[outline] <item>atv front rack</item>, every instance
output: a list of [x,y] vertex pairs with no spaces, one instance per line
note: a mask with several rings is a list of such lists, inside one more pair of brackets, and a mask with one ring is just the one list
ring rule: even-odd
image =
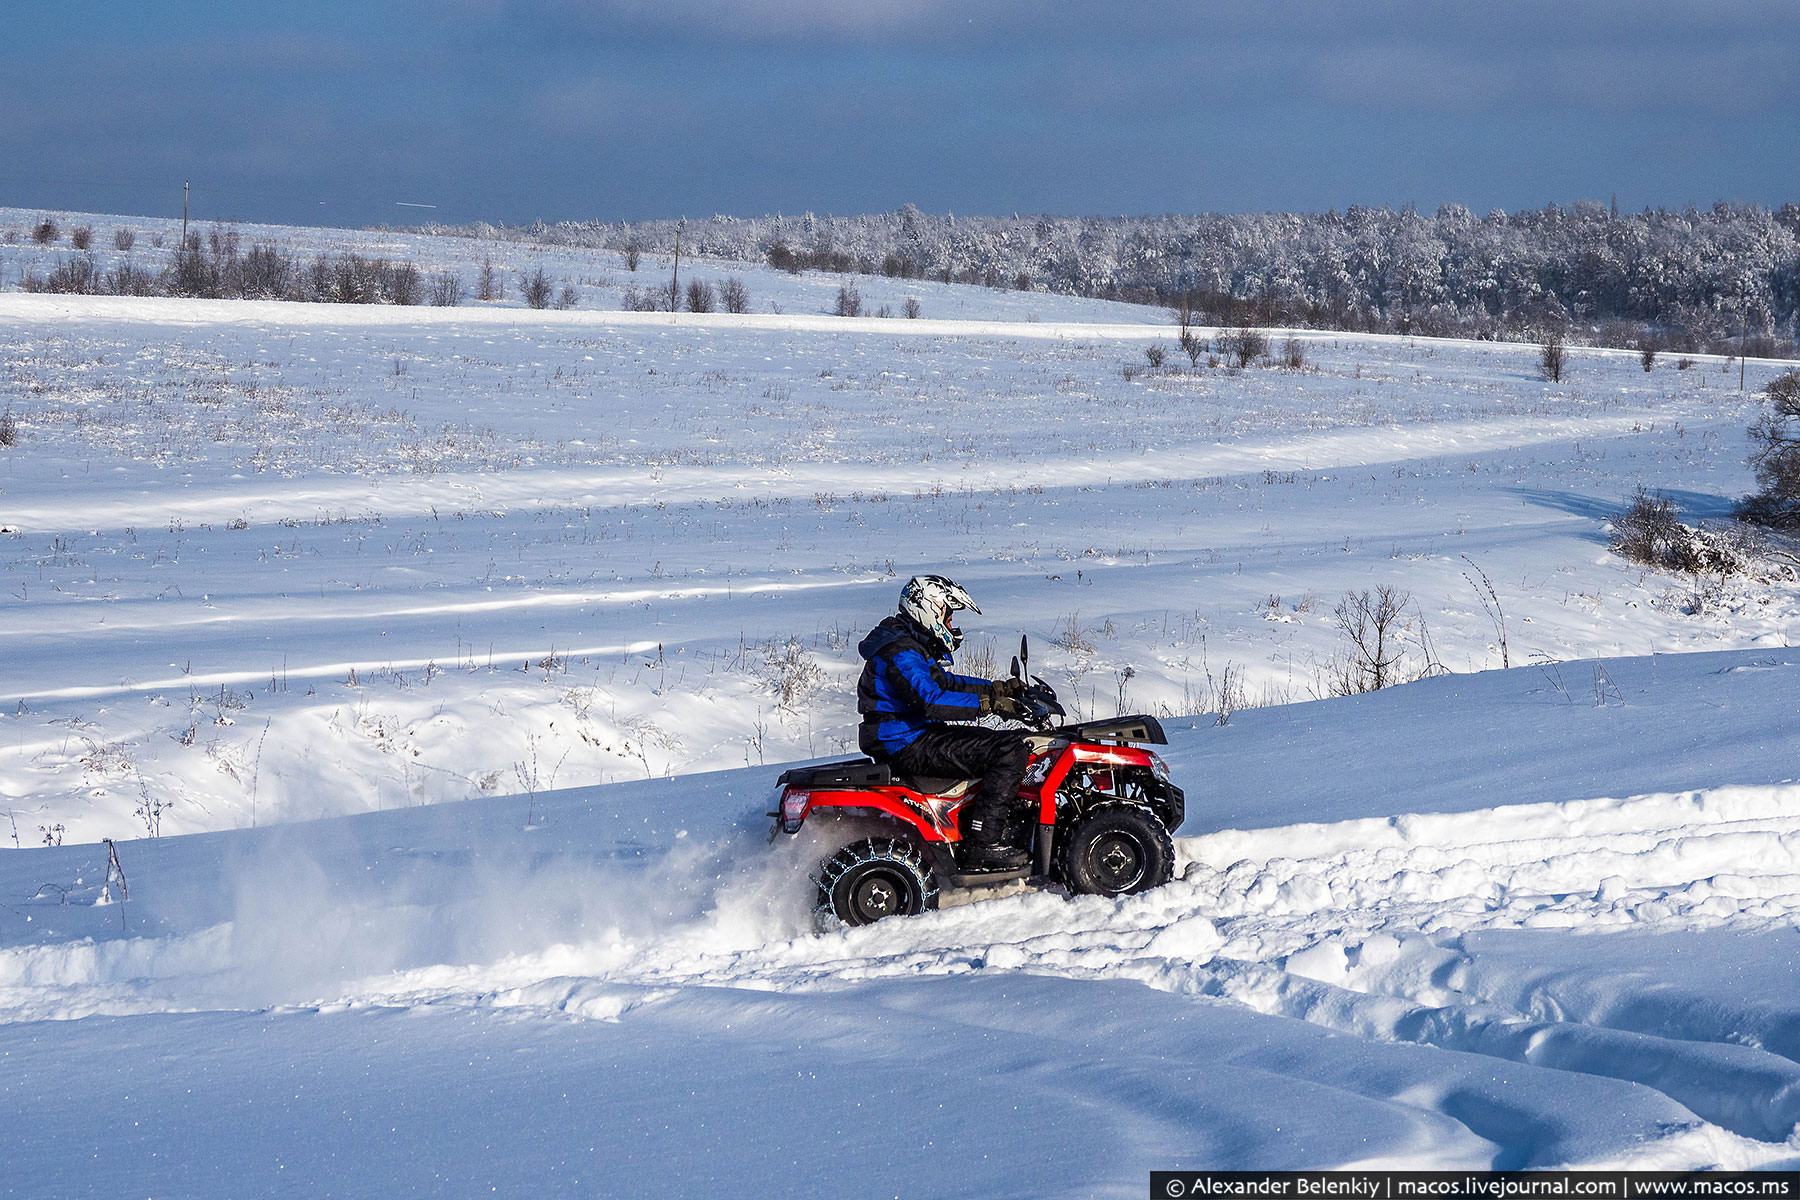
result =
[[1113,742],[1164,745],[1168,744],[1168,739],[1158,720],[1150,715],[1130,715],[1047,728],[1037,735],[1080,741],[1108,741]]

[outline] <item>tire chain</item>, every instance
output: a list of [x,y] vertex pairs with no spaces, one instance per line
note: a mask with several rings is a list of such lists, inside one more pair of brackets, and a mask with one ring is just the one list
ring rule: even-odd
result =
[[[814,913],[837,919],[831,907],[831,895],[837,883],[845,874],[861,865],[883,861],[904,863],[914,871],[922,881],[921,908],[928,911],[932,906],[931,902],[939,893],[935,873],[924,862],[922,852],[909,840],[898,838],[866,838],[843,847],[822,863],[818,872],[812,877],[819,890],[819,900]],[[847,856],[846,851],[861,851]]]

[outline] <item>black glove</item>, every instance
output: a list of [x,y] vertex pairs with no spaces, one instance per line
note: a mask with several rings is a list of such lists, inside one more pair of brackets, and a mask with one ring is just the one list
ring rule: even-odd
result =
[[994,681],[989,685],[989,699],[991,711],[996,715],[1009,719],[1024,719],[1030,715],[1030,709],[1021,701],[1026,687],[1021,679],[1008,678]]

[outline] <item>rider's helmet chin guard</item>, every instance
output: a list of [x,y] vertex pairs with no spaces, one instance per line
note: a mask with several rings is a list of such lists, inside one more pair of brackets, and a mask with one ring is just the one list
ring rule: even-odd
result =
[[945,654],[954,652],[961,645],[963,634],[954,624],[954,613],[965,608],[980,615],[980,610],[964,588],[946,577],[935,575],[914,576],[901,590],[899,611],[936,640]]

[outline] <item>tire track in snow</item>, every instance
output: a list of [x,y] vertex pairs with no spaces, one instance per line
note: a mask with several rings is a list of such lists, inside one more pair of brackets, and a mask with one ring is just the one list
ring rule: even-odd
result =
[[[1590,930],[1596,940],[1640,930],[1786,928],[1800,912],[1800,788],[1747,788],[1225,833],[1181,840],[1184,872],[1161,890],[1115,900],[1027,893],[951,907],[916,919],[717,949],[704,921],[671,937],[611,951],[593,975],[638,987],[744,986],[785,991],[843,987],[871,980],[1013,971],[1090,980],[1134,980],[1164,991],[1229,1001],[1373,1041],[1413,1044],[1633,1083],[1660,1092],[1724,1131],[1769,1143],[1787,1140],[1800,1118],[1800,1004],[1766,1004],[1748,1024],[1720,1017],[1704,988],[1675,993],[1652,976],[1608,974],[1614,1010],[1636,1013],[1638,1029],[1613,1021],[1599,1000],[1582,1001],[1579,969],[1555,984],[1525,984],[1505,962],[1487,969],[1475,936],[1485,931]],[[442,977],[383,991],[377,1002],[490,1002],[500,993],[477,975],[446,991]],[[588,973],[580,948],[569,948],[547,969],[564,982]],[[519,961],[506,982],[516,1000],[534,964]],[[724,890],[713,918],[734,912],[737,899]],[[1652,1019],[1630,1001],[1646,994],[1657,999]]]
[[[1738,995],[1717,980],[1661,975],[1621,940],[1647,930],[1661,943],[1687,929],[1773,938],[1800,918],[1800,786],[1747,787],[1219,833],[1180,840],[1181,875],[1160,890],[1117,899],[1026,892],[951,906],[920,917],[816,934],[808,929],[805,871],[823,845],[742,846],[725,857],[696,846],[694,890],[665,917],[606,928],[571,925],[568,940],[533,950],[316,981],[319,1005],[438,1005],[537,1009],[583,1019],[616,1020],[633,997],[719,987],[807,994],[893,979],[1024,974],[1083,981],[1135,982],[1194,1002],[1224,1002],[1374,1042],[1481,1056],[1543,1071],[1611,1079],[1653,1090],[1725,1133],[1772,1144],[1790,1138],[1800,1117],[1800,1006],[1786,994]],[[89,943],[0,950],[0,993],[16,1020],[216,1007],[236,934],[229,926],[100,946]],[[1561,947],[1565,961],[1537,962],[1539,946]],[[666,886],[647,875],[637,889]]]
[[[1222,957],[1196,973],[1195,983],[1215,994],[1362,1037],[1410,1042],[1637,1083],[1664,1093],[1706,1120],[1742,1136],[1777,1142],[1790,1138],[1800,1120],[1800,1063],[1792,1058],[1793,1041],[1759,1045],[1758,1026],[1790,1031],[1800,1019],[1800,1007],[1766,1009],[1750,1020],[1716,1020],[1716,998],[1692,987],[1676,997],[1654,977],[1607,974],[1610,989],[1658,996],[1657,1020],[1623,1028],[1600,1002],[1571,1003],[1599,973],[1573,963],[1558,979],[1518,988],[1513,969],[1485,966],[1476,935],[1485,930],[1589,929],[1597,939],[1641,928],[1787,927],[1800,907],[1800,829],[1791,788],[1748,789],[1498,810],[1464,819],[1444,817],[1397,818],[1390,824],[1414,845],[1337,850],[1319,857],[1239,858],[1220,875]],[[1319,827],[1314,838],[1332,841],[1331,827]]]
[[993,465],[946,462],[799,462],[782,466],[573,468],[547,467],[342,480],[312,478],[278,487],[258,482],[136,494],[59,496],[42,503],[12,501],[7,512],[7,530],[39,536],[59,532],[117,531],[152,520],[223,524],[240,519],[259,526],[335,513],[390,519],[469,510],[502,513],[550,508],[621,509],[648,504],[699,505],[873,491],[908,494],[951,488],[982,492],[1019,487],[1072,488],[1261,475],[1266,472],[1329,471],[1374,467],[1452,454],[1465,456],[1637,433],[1650,417],[1643,410],[1541,419],[1526,426],[1511,420],[1477,420],[1421,426],[1381,425],[1223,441],[1204,439],[1176,448],[1093,462],[1068,460]]

